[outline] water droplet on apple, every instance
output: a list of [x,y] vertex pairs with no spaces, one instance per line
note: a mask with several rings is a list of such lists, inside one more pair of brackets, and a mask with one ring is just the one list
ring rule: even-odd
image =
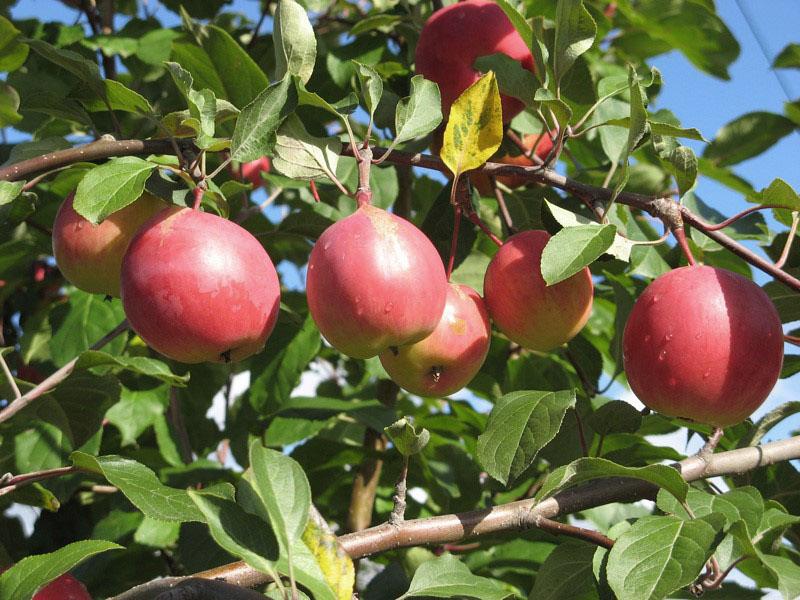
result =
[[697,341],[698,340],[702,337],[702,332],[697,332],[694,337]]
[[384,308],[384,312],[387,313],[391,312],[394,306],[393,302],[389,301],[385,304]]
[[667,342],[671,341],[673,339],[674,335],[673,333],[667,333],[664,338],[664,341]]
[[660,351],[658,358],[659,361],[664,361],[666,357],[667,353],[666,349],[664,349]]
[[704,373],[703,375],[703,379],[707,379],[710,375],[711,373],[711,369],[707,369]]
[[646,334],[644,337],[644,342],[646,343],[650,341],[652,336],[650,334]]
[[323,249],[326,250],[331,246],[330,242],[326,242],[323,246]]

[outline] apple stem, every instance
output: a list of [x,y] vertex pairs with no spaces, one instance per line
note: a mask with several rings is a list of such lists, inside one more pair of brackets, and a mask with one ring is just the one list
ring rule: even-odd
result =
[[474,224],[480,228],[482,232],[490,238],[492,242],[496,244],[499,248],[503,245],[503,241],[496,236],[480,218],[477,213],[469,211],[466,217]]
[[724,434],[722,427],[714,427],[710,436],[705,444],[697,454],[698,458],[706,462],[714,452]]
[[358,168],[359,182],[355,197],[358,207],[371,203],[372,194],[370,186],[370,172],[373,156],[371,148],[369,146],[359,149],[354,149],[359,158],[357,164]]
[[685,227],[680,226],[673,228],[672,232],[689,264],[692,266],[697,265],[688,243],[685,233]]
[[449,283],[454,265],[455,258],[462,214],[462,209],[460,203],[456,202],[454,205],[454,225],[451,240],[450,251],[447,269],[447,280]]
[[192,190],[193,194],[193,207],[192,205],[193,210],[199,210],[202,200],[204,193],[204,187],[199,184]]
[[321,200],[314,180],[312,179],[309,183],[310,190],[315,201],[315,202],[319,203]]

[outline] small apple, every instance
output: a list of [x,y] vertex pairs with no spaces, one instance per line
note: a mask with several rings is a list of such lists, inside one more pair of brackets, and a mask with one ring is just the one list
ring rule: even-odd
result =
[[270,159],[264,156],[259,159],[244,163],[241,166],[241,174],[242,178],[251,183],[254,189],[256,189],[263,186],[264,181],[261,175],[262,172],[266,173],[270,172],[271,164]]
[[[433,13],[422,28],[417,45],[415,60],[417,73],[438,84],[441,94],[442,112],[446,120],[453,102],[482,75],[472,66],[478,57],[502,53],[520,62],[521,66],[534,73],[533,57],[528,47],[500,6],[490,0],[467,0],[451,4]],[[524,109],[524,104],[516,98],[501,95],[503,121],[507,123]]]
[[567,279],[551,286],[547,286],[541,274],[541,254],[550,237],[546,231],[531,230],[521,232],[508,238],[492,259],[486,271],[484,282],[484,297],[489,314],[497,327],[512,341],[528,349],[540,351],[548,351],[570,340],[583,328],[591,313],[593,298],[593,285],[589,269],[585,268]]
[[429,397],[442,397],[455,393],[471,381],[484,363],[491,341],[491,327],[483,301],[476,291],[465,285],[450,284],[444,311],[437,327],[429,336],[418,342],[388,349],[380,354],[380,360],[390,377],[401,387],[414,394]]
[[[537,164],[526,155],[535,147],[535,155],[544,161],[553,147],[552,137],[558,132],[553,131],[545,134],[529,134],[523,137],[523,144],[527,151],[516,155],[504,155],[500,157],[490,159],[490,161],[519,166],[532,166]],[[469,179],[483,197],[493,197],[493,190],[488,176],[479,171],[471,174]],[[496,181],[512,189],[526,185],[530,180],[518,175],[511,174],[497,176]]]
[[409,221],[366,203],[349,216],[326,229],[317,241],[310,255],[307,278],[307,295],[310,312],[323,336],[339,351],[354,358],[370,358],[390,347],[417,342],[431,334],[438,324],[444,309],[448,286],[442,261],[430,240]]
[[646,406],[657,412],[719,427],[733,425],[746,419],[764,402],[778,379],[783,362],[783,331],[778,313],[766,293],[752,281],[736,273],[708,266],[688,266],[675,269],[655,279],[638,298],[627,321],[623,338],[624,367],[631,389]]
[[255,237],[235,223],[212,214],[186,208],[169,207],[145,223],[132,241],[123,261],[121,281],[122,300],[126,315],[132,327],[148,345],[169,358],[186,363],[235,361],[244,359],[262,349],[277,320],[280,298],[280,287],[275,269],[267,253]]
[[120,296],[120,271],[123,257],[132,238],[143,223],[167,206],[163,201],[145,192],[139,199],[95,225],[77,213],[73,208],[74,193],[69,194],[60,207],[53,225],[52,241],[55,260],[64,277],[75,286],[87,292],[104,294],[116,297]]

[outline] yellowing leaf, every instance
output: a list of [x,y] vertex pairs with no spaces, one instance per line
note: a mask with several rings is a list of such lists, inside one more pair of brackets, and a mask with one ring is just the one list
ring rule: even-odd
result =
[[353,562],[338,543],[334,534],[319,526],[313,517],[309,519],[302,536],[303,541],[315,557],[324,575],[325,580],[334,592],[338,600],[351,600],[355,583],[355,576]]
[[499,91],[494,72],[490,71],[461,94],[452,106],[448,123],[445,130],[441,158],[456,177],[466,171],[480,167],[495,153],[501,144],[503,132],[502,113]]

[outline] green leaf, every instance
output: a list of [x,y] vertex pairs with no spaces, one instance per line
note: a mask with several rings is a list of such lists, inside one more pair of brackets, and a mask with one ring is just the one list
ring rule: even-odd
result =
[[[105,89],[103,94],[99,97],[93,93],[91,89],[79,89],[74,94],[88,112],[101,112],[111,110],[116,110],[145,115],[154,114],[154,110],[146,98],[117,81],[107,79],[102,82]],[[73,118],[83,123],[83,115],[77,112]]]
[[439,89],[436,84],[425,79],[420,74],[411,78],[411,94],[398,102],[395,115],[395,138],[392,142],[390,148],[394,148],[398,144],[425,135],[436,128],[442,122],[441,101]]
[[172,373],[167,364],[160,360],[142,356],[113,356],[105,352],[88,350],[80,354],[74,369],[86,369],[101,366],[112,366],[114,371],[124,370],[154,378],[177,387],[185,387],[189,379],[189,374],[179,375]]
[[800,44],[794,43],[788,43],[774,60],[772,66],[774,68],[800,68]]
[[110,215],[135,202],[142,194],[146,182],[156,165],[137,157],[127,156],[128,157],[113,158],[106,163],[97,166],[86,174],[78,185],[74,200],[74,210],[93,223],[100,223]]
[[111,550],[120,550],[125,548],[114,543],[101,540],[84,540],[69,544],[51,553],[25,557],[0,576],[0,596],[5,600],[29,600],[39,589],[90,557]]
[[180,523],[159,521],[145,516],[135,531],[134,538],[135,543],[160,549],[172,546],[177,542],[180,532]]
[[[589,225],[597,226],[597,223],[584,216],[578,214],[545,200],[544,203],[550,213],[557,222],[564,228]],[[622,236],[615,232],[613,243],[605,252],[619,259],[627,262],[630,261],[632,249],[635,247],[635,242]]]
[[21,32],[6,18],[0,15],[0,71],[5,72],[11,72],[17,70],[25,61],[28,55],[29,49],[28,45],[20,42],[19,37]]
[[106,88],[96,63],[87,59],[75,52],[55,47],[42,40],[26,39],[25,42],[42,57],[75,76],[80,80],[98,97],[102,99],[106,99]]
[[444,135],[441,157],[444,163],[456,177],[466,171],[480,167],[496,152],[500,145],[503,133],[502,114],[499,92],[494,72],[490,72],[479,79],[464,91],[452,105]]
[[589,12],[584,6],[582,0],[559,0],[557,6],[555,28],[554,59],[553,69],[556,81],[559,85],[563,77],[569,70],[577,58],[592,47],[597,31],[597,27],[594,20]]
[[736,39],[717,13],[715,3],[695,0],[671,0],[668,11],[661,0],[652,0],[634,3],[627,0],[618,4],[618,8],[631,23],[657,40],[665,42],[671,47],[680,51],[698,68],[710,74],[723,79],[729,79],[727,67],[739,56],[740,47]]
[[706,147],[703,157],[711,161],[718,166],[728,166],[736,164],[760,154],[773,146],[781,139],[790,133],[795,129],[795,124],[784,116],[768,112],[759,111],[746,114],[735,119],[721,128],[710,145]]
[[691,148],[684,146],[676,146],[665,158],[665,165],[675,178],[681,196],[690,191],[696,183],[698,171],[698,160],[694,152]]
[[[162,484],[151,469],[131,459],[113,455],[95,457],[82,452],[75,452],[70,456],[74,465],[86,470],[103,476],[126,496],[130,502],[147,516],[158,520],[171,522],[204,521],[205,517],[185,491],[169,487]],[[208,488],[205,493],[213,492],[216,496],[229,499],[233,498],[233,487],[226,483]]]
[[716,546],[717,534],[720,527],[716,518],[713,523],[702,519],[685,521],[673,516],[651,516],[641,518],[628,530],[617,538],[608,558],[607,572],[609,585],[620,600],[640,600],[644,598],[663,598],[682,587],[687,586],[695,580]]
[[382,96],[383,90],[383,82],[379,74],[370,66],[354,61],[352,61],[356,75],[359,82],[362,97],[364,98],[367,111],[372,119],[375,111]]
[[[689,486],[684,505],[674,497],[663,490],[659,491],[657,498],[657,507],[664,512],[689,520],[716,513],[724,517],[728,526],[738,521],[745,524],[747,531],[751,532],[751,536],[756,533],[764,512],[764,501],[759,491],[755,487],[747,486],[730,490],[722,494],[712,494]],[[692,511],[692,516],[686,512],[685,505],[689,506]]]
[[485,431],[478,437],[477,456],[480,463],[492,477],[505,484],[516,479],[531,465],[540,449],[553,439],[558,432],[567,409],[575,406],[575,390],[564,390],[555,392],[543,391],[521,391],[513,392],[502,397],[496,402],[489,416]]
[[122,387],[120,400],[105,413],[108,421],[119,429],[122,435],[121,442],[122,446],[134,444],[136,440],[145,430],[154,425],[157,419],[164,414],[168,403],[168,391],[165,385],[157,388],[144,390],[132,390]]
[[616,477],[633,478],[646,481],[666,490],[681,501],[685,499],[688,489],[688,484],[683,480],[676,468],[665,465],[650,465],[643,467],[626,467],[601,458],[580,458],[567,465],[559,467],[550,473],[536,496],[537,500],[551,496],[562,490],[584,482],[602,478]]
[[792,600],[800,597],[800,567],[790,559],[782,556],[777,556],[769,555],[759,552],[759,557],[764,565],[771,571],[778,581],[778,588],[785,600]]
[[302,6],[293,0],[279,0],[274,18],[273,37],[276,65],[275,75],[276,79],[284,78],[287,74],[297,76],[304,84],[308,82],[313,72],[317,50],[315,35],[306,11]]
[[[739,440],[737,444],[738,448],[750,447],[757,446],[768,432],[779,423],[785,419],[800,412],[800,401],[789,401],[780,405],[763,416],[749,428],[749,429]],[[791,355],[787,355],[784,360],[789,359]]]
[[402,418],[394,423],[390,426],[383,429],[391,440],[395,447],[405,458],[421,452],[428,443],[430,439],[430,432],[426,429],[422,427],[418,433],[413,425],[406,418]]
[[[269,85],[269,81],[262,70],[242,47],[223,29],[214,25],[210,25],[205,28],[207,35],[203,38],[202,45],[214,67],[219,79],[224,87],[225,97],[237,107],[243,107],[255,101]],[[222,97],[215,88],[198,82],[197,87],[201,89],[208,87],[213,90],[218,97]]]
[[641,425],[642,419],[642,414],[634,407],[626,402],[618,400],[605,403],[601,406],[590,415],[587,420],[587,424],[599,435],[606,435],[614,433],[635,433]]
[[542,253],[541,260],[541,269],[542,275],[547,285],[553,285],[566,279],[577,273],[590,264],[610,248],[614,241],[616,233],[616,225],[587,224],[570,227],[566,227],[550,238]]
[[0,181],[0,207],[4,206],[13,202],[22,192],[25,182],[23,181],[14,182],[6,181]]
[[502,94],[512,96],[520,100],[528,107],[532,104],[537,91],[542,86],[535,74],[521,66],[520,62],[503,53],[498,53],[487,56],[478,57],[474,64],[474,68],[479,71],[485,73],[492,70],[497,78],[499,89]]
[[20,101],[19,95],[13,87],[3,82],[0,86],[0,127],[4,128],[10,125],[14,125],[24,118],[18,112]]
[[565,598],[572,600],[600,600],[593,571],[593,563],[596,547],[585,543],[570,541],[559,544],[549,555],[537,573],[532,590],[528,596],[529,600],[561,600]]
[[748,201],[764,205],[770,204],[783,206],[791,210],[800,210],[800,197],[790,184],[780,178],[776,178],[768,186],[757,193],[749,196]]
[[635,150],[647,132],[647,113],[646,109],[647,99],[641,85],[640,80],[633,66],[629,64],[628,69],[630,101],[630,115],[628,127],[628,136],[624,153],[621,158],[623,167],[615,186],[612,201],[624,188],[628,181],[630,156]]
[[[118,325],[125,317],[121,303],[117,301],[107,302],[102,295],[92,294],[75,289],[69,296],[67,302],[58,305],[50,312],[49,319],[53,333],[49,344],[50,354],[56,364],[61,366],[86,350]],[[123,333],[104,347],[109,354],[120,353],[125,345],[126,337]]]
[[294,179],[313,180],[324,178],[334,181],[342,144],[337,137],[318,138],[308,133],[302,123],[296,115],[292,114],[284,122],[278,131],[274,148],[275,152],[273,164],[276,169],[285,175]]
[[503,589],[493,580],[473,575],[468,568],[457,557],[447,554],[440,557],[429,560],[421,564],[415,572],[409,588],[398,600],[417,597],[448,598],[454,597],[479,600],[503,600],[514,594]]
[[265,448],[255,439],[250,446],[249,456],[252,473],[252,486],[263,504],[272,526],[283,549],[289,550],[299,541],[307,524],[311,500],[310,487],[302,468],[295,460],[277,451]]
[[209,527],[212,536],[219,546],[259,571],[269,574],[275,573],[275,563],[278,559],[278,544],[274,533],[266,522],[259,517],[248,512],[232,501],[189,489],[188,496],[202,514]]
[[297,91],[290,78],[286,77],[263,90],[252,102],[243,108],[237,120],[231,141],[231,159],[243,162],[255,160],[263,156],[272,154],[276,139],[276,133],[286,117],[293,112],[297,104]]

